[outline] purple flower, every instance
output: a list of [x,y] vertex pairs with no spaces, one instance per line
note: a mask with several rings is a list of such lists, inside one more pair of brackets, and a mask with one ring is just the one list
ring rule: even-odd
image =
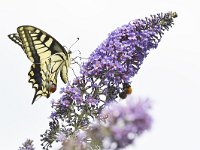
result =
[[60,99],[59,102],[62,108],[67,108],[70,104],[74,103],[74,100],[77,104],[81,105],[79,104],[83,103],[83,98],[82,100],[81,92],[79,88],[68,85],[65,89],[62,89],[62,90],[64,94]]
[[57,115],[56,112],[52,112],[49,118],[53,118],[52,119],[58,116],[55,115]]
[[22,145],[24,146],[20,147],[19,148],[18,150],[35,150],[35,148],[33,146],[33,140],[27,139]]
[[63,145],[61,149],[66,150],[86,150],[90,149],[89,145],[87,143],[80,141],[75,138],[71,138],[69,139],[64,141],[62,145]]
[[78,130],[80,131],[76,132],[75,136],[70,138],[66,138],[65,134],[61,133],[60,132],[59,139],[60,137],[59,141],[61,141],[63,146],[62,145],[62,149],[67,150],[75,149],[78,150],[85,150],[89,149],[89,144],[87,142],[86,137],[86,133],[84,131]]
[[93,106],[97,104],[96,98],[95,100],[91,95],[88,95],[86,100],[88,101],[86,102],[90,105],[94,105]]
[[56,140],[56,141],[63,142],[66,140],[67,140],[66,134],[62,132],[61,132],[57,135]]
[[[85,76],[90,76],[103,79],[109,81],[113,82],[113,83],[118,85],[122,83],[122,82],[126,82],[132,77],[136,74],[139,69],[139,67],[142,63],[143,59],[147,56],[148,52],[151,48],[156,48],[161,37],[157,39],[157,35],[162,35],[162,30],[161,25],[158,23],[153,26],[148,25],[152,22],[158,22],[164,18],[156,18],[151,20],[137,20],[121,27],[117,29],[110,33],[108,37],[91,55],[89,59],[88,63],[84,64],[81,71]],[[127,78],[123,78],[125,73],[126,77]]]
[[112,144],[116,145],[115,149],[119,148],[123,148],[130,144],[132,144],[137,136],[142,134],[145,131],[151,129],[152,119],[148,113],[149,107],[150,109],[150,104],[148,100],[143,101],[139,100],[140,101],[133,99],[132,97],[128,99],[127,100],[125,104],[117,103],[112,103],[102,110],[101,117],[102,118],[106,118],[106,122],[103,123],[99,122],[99,124],[95,123],[96,124],[92,125],[89,131],[89,134],[94,141],[95,142],[99,142],[103,149],[112,149]]

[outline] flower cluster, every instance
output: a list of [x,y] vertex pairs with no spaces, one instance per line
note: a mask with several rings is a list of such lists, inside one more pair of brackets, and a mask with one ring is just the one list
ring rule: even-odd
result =
[[79,131],[75,134],[76,135],[69,138],[64,137],[66,138],[65,139],[63,138],[61,142],[62,142],[62,149],[67,150],[72,150],[70,149],[79,150],[86,150],[91,149],[91,147],[89,143],[87,143],[87,136],[85,131],[81,131],[81,130]]
[[23,146],[24,147],[19,147],[19,149],[17,150],[35,150],[35,148],[33,146],[33,141],[29,139],[28,139],[22,144]]
[[124,105],[120,103],[115,103],[108,106],[104,109],[102,110],[101,115],[101,119],[105,120],[105,122],[99,121],[96,123],[91,125],[89,129],[88,133],[90,137],[95,143],[98,142],[102,149],[117,149],[126,147],[128,145],[133,143],[135,138],[139,135],[140,135],[146,130],[150,129],[152,121],[152,119],[148,113],[148,109],[150,108],[150,105],[148,100],[142,101],[137,101],[131,97],[131,98],[127,99],[126,103]]
[[58,134],[57,139],[58,140],[63,143],[62,149],[67,149],[85,150],[90,149],[108,149],[113,150],[125,147],[133,143],[136,137],[140,135],[146,130],[150,129],[152,123],[152,119],[148,113],[150,106],[149,100],[138,100],[134,98],[130,97],[125,101],[121,101],[118,103],[112,103],[106,106],[102,111],[98,119],[91,123],[89,127],[84,130],[80,130],[76,132],[75,136],[68,138],[62,132]]
[[[162,13],[143,19],[139,19],[129,22],[128,24],[118,28],[109,34],[107,39],[91,54],[87,62],[83,63],[81,67],[80,76],[76,77],[72,83],[66,85],[66,87],[62,89],[61,93],[62,95],[60,99],[52,102],[52,107],[54,110],[50,116],[52,120],[49,125],[50,129],[45,132],[42,136],[43,148],[48,149],[54,141],[56,141],[59,134],[63,133],[66,138],[74,136],[77,131],[84,128],[87,128],[94,119],[100,117],[102,111],[109,103],[117,101],[119,99],[119,95],[123,90],[123,85],[126,84],[130,85],[131,81],[130,80],[138,71],[144,59],[148,54],[150,49],[156,49],[162,37],[163,32],[173,25],[173,21],[177,14],[173,12],[166,13]],[[136,121],[129,124],[138,132],[133,134],[140,134],[139,130],[141,127],[141,133],[146,124],[145,122]],[[117,144],[118,147],[123,147],[126,143]],[[114,140],[116,141],[121,138],[118,134]],[[126,134],[124,130],[122,130],[122,134]],[[119,133],[117,128],[117,133]]]

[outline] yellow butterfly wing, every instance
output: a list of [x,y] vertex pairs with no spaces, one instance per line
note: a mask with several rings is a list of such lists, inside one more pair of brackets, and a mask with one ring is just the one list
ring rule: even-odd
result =
[[28,58],[34,63],[40,63],[46,59],[50,57],[54,54],[62,52],[63,53],[66,55],[67,55],[67,53],[64,48],[57,40],[47,33],[40,29],[32,26],[21,26],[17,28],[18,35],[16,34],[12,34],[8,35],[9,37],[9,38],[22,47]]

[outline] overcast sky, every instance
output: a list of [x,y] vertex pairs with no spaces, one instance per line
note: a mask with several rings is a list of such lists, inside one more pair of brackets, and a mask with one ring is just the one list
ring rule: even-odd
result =
[[200,23],[199,14],[200,14],[198,1],[190,0],[97,0],[61,0],[57,1],[45,0],[11,0],[0,0],[0,17],[1,21],[0,26],[0,62],[1,66],[0,81],[0,99],[1,103],[0,108],[0,116],[1,120],[0,127],[0,149],[15,150],[28,138],[33,139],[36,149],[40,150],[40,136],[48,127],[48,117],[51,111],[50,102],[52,98],[59,99],[59,89],[65,85],[59,82],[58,89],[49,99],[41,98],[32,105],[31,102],[35,91],[28,82],[28,74],[31,64],[21,48],[8,39],[7,35],[16,32],[16,28],[21,25],[32,25],[41,28],[55,37],[61,44],[69,47],[79,36],[79,41],[72,49],[74,50],[79,49],[86,58],[106,37],[108,33],[132,20],[145,17],[161,12],[176,11],[179,17],[175,19],[175,25],[166,32],[156,50],[152,50],[145,60],[138,73],[133,79],[132,86],[134,89],[133,96],[149,97],[153,101],[152,115],[154,119],[152,130],[148,132],[136,140],[134,147],[135,150],[169,150],[173,149],[178,150],[200,150],[200,139],[200,98],[199,94],[200,90],[200,66],[199,31]]

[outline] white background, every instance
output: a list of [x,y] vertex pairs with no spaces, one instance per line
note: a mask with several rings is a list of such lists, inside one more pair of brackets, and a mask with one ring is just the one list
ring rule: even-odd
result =
[[192,0],[106,0],[64,0],[53,1],[49,0],[12,0],[0,0],[0,66],[1,64],[0,80],[0,149],[9,150],[16,150],[26,138],[30,138],[34,140],[35,147],[40,150],[40,136],[48,127],[48,117],[51,111],[50,102],[52,98],[59,98],[59,89],[64,85],[59,81],[58,90],[49,99],[41,98],[33,105],[30,105],[34,94],[34,90],[28,82],[28,74],[31,64],[21,48],[8,39],[7,35],[16,32],[16,28],[21,25],[33,25],[46,31],[55,37],[63,45],[69,46],[79,37],[79,42],[71,49],[75,50],[79,48],[84,56],[88,56],[103,40],[107,38],[107,34],[118,27],[125,24],[134,19],[147,17],[160,12],[177,11],[178,17],[175,21],[175,25],[166,32],[156,50],[152,50],[145,60],[138,73],[133,79],[133,85],[134,90],[133,95],[150,98],[153,104],[152,113],[154,120],[152,130],[137,139],[133,149],[138,150],[200,150],[200,116],[200,98],[199,94],[200,90],[200,68],[199,29],[200,31],[199,6],[198,1]]

